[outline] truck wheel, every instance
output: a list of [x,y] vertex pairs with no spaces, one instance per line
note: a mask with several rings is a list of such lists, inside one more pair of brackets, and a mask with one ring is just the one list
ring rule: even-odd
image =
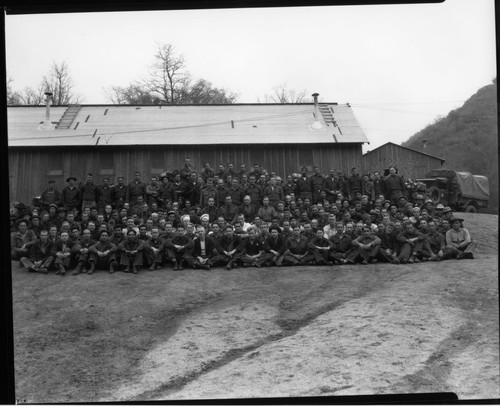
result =
[[469,205],[465,207],[464,212],[473,213],[477,213],[477,211],[476,207],[472,205]]
[[441,192],[439,188],[435,186],[431,186],[427,191],[427,193],[434,204],[436,204],[440,203],[441,199]]

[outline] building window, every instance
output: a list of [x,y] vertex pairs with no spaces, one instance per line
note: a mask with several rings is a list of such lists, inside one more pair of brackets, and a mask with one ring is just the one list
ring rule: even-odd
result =
[[48,167],[47,175],[50,176],[62,176],[63,174],[63,153],[57,152],[58,153],[51,154],[49,158],[48,157],[48,162],[47,169]]
[[105,175],[109,176],[114,174],[114,153],[112,152],[101,152],[99,155],[99,174],[101,175]]
[[306,148],[303,147],[298,149],[298,153],[299,171],[300,171],[302,167],[307,167],[307,168],[310,173],[313,169],[314,164],[313,159],[313,151],[312,147]]
[[161,149],[160,151],[154,150],[156,151],[150,151],[150,163],[151,167],[150,171],[151,175],[159,175],[163,172],[165,168],[164,153]]

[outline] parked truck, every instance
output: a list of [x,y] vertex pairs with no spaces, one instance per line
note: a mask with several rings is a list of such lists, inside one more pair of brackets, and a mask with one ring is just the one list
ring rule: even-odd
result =
[[434,169],[426,173],[425,179],[417,179],[418,182],[422,182],[426,185],[425,192],[430,199],[436,204],[440,203],[446,206],[450,206],[454,211],[477,212],[481,209],[487,208],[489,199],[489,184],[487,176],[477,175],[473,175],[468,172],[462,172],[446,169]]

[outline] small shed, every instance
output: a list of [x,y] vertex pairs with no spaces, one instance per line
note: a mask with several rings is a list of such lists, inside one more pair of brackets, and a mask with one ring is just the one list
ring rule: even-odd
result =
[[383,174],[385,170],[392,166],[398,168],[398,173],[402,175],[406,178],[424,178],[426,173],[433,169],[440,168],[446,160],[441,158],[419,151],[389,142],[377,148],[364,154],[362,167],[364,172],[375,171],[379,171]]

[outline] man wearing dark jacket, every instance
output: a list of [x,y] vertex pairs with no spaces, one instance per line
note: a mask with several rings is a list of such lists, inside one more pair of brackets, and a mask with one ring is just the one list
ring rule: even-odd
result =
[[237,249],[240,244],[242,240],[239,236],[234,234],[234,231],[232,225],[228,224],[225,227],[224,234],[217,239],[217,247],[220,258],[220,262],[223,264],[226,264],[226,269],[231,270],[235,265],[235,261],[237,258]]
[[81,199],[81,192],[79,188],[75,186],[76,178],[74,177],[70,177],[65,180],[69,184],[62,190],[62,204],[70,211],[79,206]]
[[196,236],[186,251],[184,258],[191,267],[195,269],[203,269],[210,270],[211,268],[219,259],[215,240],[206,235],[206,230],[201,226],[197,227]]
[[113,273],[117,270],[118,266],[116,259],[117,246],[109,241],[109,234],[107,230],[102,230],[100,234],[99,240],[96,244],[92,245],[89,249],[90,253],[90,259],[89,259],[91,266],[88,274],[92,274],[94,271],[94,269],[102,269],[109,270],[109,273]]
[[273,225],[269,227],[269,234],[264,243],[263,248],[265,252],[264,256],[265,260],[264,264],[270,265],[274,265],[278,267],[282,266],[285,250],[286,252],[286,238],[282,234],[282,230],[277,226]]
[[69,235],[68,232],[61,232],[60,237],[53,245],[52,251],[52,255],[55,259],[54,264],[57,269],[56,275],[64,276],[68,268],[70,267],[72,250],[74,243],[73,241],[69,239]]
[[52,255],[53,245],[49,240],[47,230],[41,230],[39,240],[35,240],[28,244],[29,246],[29,251],[28,256],[23,257],[19,260],[29,272],[38,272],[47,274],[50,267],[54,259]]

